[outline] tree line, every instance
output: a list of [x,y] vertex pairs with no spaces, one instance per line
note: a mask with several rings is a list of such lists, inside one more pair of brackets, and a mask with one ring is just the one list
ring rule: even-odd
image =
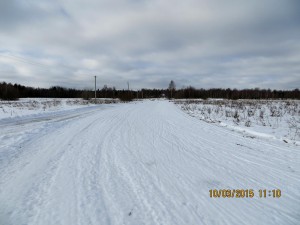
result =
[[[279,90],[261,89],[257,88],[253,89],[244,89],[240,90],[227,88],[227,89],[218,88],[208,89],[197,89],[191,86],[185,88],[177,89],[176,90],[175,83],[171,81],[169,87],[165,89],[142,89],[137,91],[129,90],[117,90],[116,88],[105,85],[103,88],[96,91],[97,98],[119,98],[122,100],[128,101],[133,99],[150,98],[171,98],[180,99],[199,98],[203,99],[212,98],[239,99],[300,99],[300,93],[299,89],[291,90]],[[89,99],[94,97],[94,90],[81,90],[56,86],[48,88],[39,88],[29,87],[18,84],[14,84],[3,82],[0,85],[0,99],[5,100],[16,100],[20,98],[80,98]]]

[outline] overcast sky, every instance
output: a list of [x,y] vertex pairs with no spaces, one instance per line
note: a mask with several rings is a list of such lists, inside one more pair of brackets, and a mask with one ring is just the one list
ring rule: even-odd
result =
[[185,87],[191,85],[197,88],[251,88],[294,89],[300,87],[300,0],[125,0],[0,0],[0,82],[3,81],[38,87],[49,87],[55,85],[79,88],[93,88],[93,75],[98,77],[97,85],[101,88],[104,84],[118,88],[125,88],[128,80],[133,89],[143,88],[166,88],[171,80],[175,81],[177,88]]

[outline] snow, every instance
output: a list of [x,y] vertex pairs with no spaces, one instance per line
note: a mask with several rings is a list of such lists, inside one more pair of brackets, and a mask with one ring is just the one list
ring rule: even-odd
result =
[[275,140],[284,141],[298,145],[300,145],[300,100],[238,100],[236,101],[220,99],[209,99],[207,100],[178,100],[175,102],[179,107],[190,115],[197,118],[210,123],[214,123],[220,126],[226,127],[231,130],[243,133],[252,136],[263,138],[270,138]]
[[[279,142],[272,139],[251,138],[216,125],[191,117],[174,104],[167,101],[141,101],[124,104],[97,105],[71,110],[66,110],[62,113],[47,113],[36,120],[35,115],[0,120],[0,224],[10,225],[21,224],[135,224],[179,224],[240,224],[300,224],[300,148],[292,143]],[[210,189],[253,189],[256,195],[252,198],[209,198]],[[258,189],[280,189],[283,195],[279,198],[259,198]]]
[[[67,99],[59,98],[22,98],[17,101],[6,101],[0,100],[0,119],[8,118],[21,117],[28,115],[35,115],[37,116],[43,114],[43,115],[48,112],[59,112],[67,110],[81,108],[95,105],[94,104],[94,100],[89,101],[77,98]],[[106,103],[115,103],[119,101],[114,99],[109,99],[97,99],[97,104]]]

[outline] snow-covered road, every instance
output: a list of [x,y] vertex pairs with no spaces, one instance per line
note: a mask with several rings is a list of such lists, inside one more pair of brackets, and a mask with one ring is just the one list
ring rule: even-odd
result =
[[[173,104],[167,101],[146,101],[127,104],[93,107],[82,110],[76,110],[56,116],[47,116],[37,119],[32,118],[16,121],[0,121],[0,225],[42,224],[84,225],[95,224],[161,224],[166,225],[209,224],[254,224],[258,225],[269,224],[300,224],[300,147],[283,142],[253,138],[198,120],[186,114]],[[255,196],[251,198],[210,198],[210,189],[253,189]],[[281,189],[281,198],[266,197],[259,198],[259,189],[271,190]]]

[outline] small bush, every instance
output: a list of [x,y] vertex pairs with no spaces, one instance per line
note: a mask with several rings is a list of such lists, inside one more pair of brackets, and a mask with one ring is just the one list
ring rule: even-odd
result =
[[236,122],[238,124],[240,121],[240,117],[238,112],[237,109],[234,113],[233,119],[234,117],[235,121],[233,122]]
[[251,125],[251,121],[249,120],[248,120],[245,122],[245,126],[248,127],[252,126]]
[[122,96],[119,97],[120,101],[127,102],[131,101],[134,99],[132,97]]
[[132,94],[130,93],[124,92],[126,93],[123,93],[118,96],[121,101],[126,102],[132,101],[134,99]]
[[92,97],[92,95],[90,91],[83,91],[81,95],[82,99],[86,100],[90,100]]

